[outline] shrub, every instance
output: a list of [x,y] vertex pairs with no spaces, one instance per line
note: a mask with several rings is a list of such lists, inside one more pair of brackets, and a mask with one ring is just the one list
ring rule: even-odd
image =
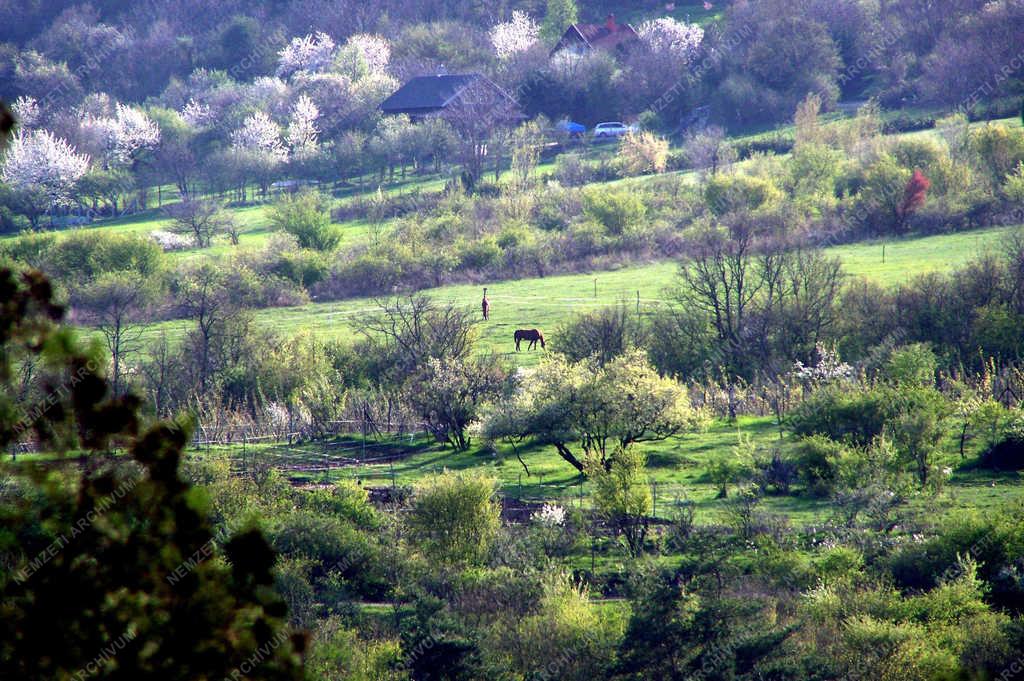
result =
[[889,390],[882,388],[852,388],[847,385],[829,385],[816,391],[793,410],[788,420],[795,434],[802,436],[823,435],[836,442],[846,442],[858,446],[866,446],[883,431],[893,395]]
[[585,192],[583,196],[584,211],[604,227],[608,234],[615,236],[620,236],[638,224],[646,216],[646,207],[643,201],[633,192],[621,191],[609,191],[605,189],[593,189]]
[[648,516],[652,506],[652,493],[646,484],[646,456],[633,446],[617,449],[607,466],[597,462],[588,467],[587,473],[595,488],[593,500],[598,513],[623,535],[631,554],[636,557],[642,553],[648,527]]
[[669,144],[667,140],[648,132],[628,133],[622,140],[619,147],[617,161],[626,175],[639,175],[647,173],[660,173],[665,172],[668,158]]
[[332,251],[340,241],[341,235],[330,223],[330,214],[322,196],[314,192],[301,192],[294,195],[285,195],[269,210],[269,217],[273,226],[277,229],[285,231],[294,236],[301,247],[321,251]]
[[568,187],[586,185],[594,179],[594,171],[579,154],[570,153],[561,155],[555,163],[554,178],[561,184]]
[[916,343],[895,349],[891,354],[882,370],[884,378],[896,385],[919,386],[925,386],[934,384],[938,362],[938,358],[926,344]]
[[832,493],[837,485],[841,460],[849,455],[849,449],[844,445],[821,435],[815,435],[801,439],[795,450],[795,462],[798,474],[808,493],[813,496],[827,496]]
[[1003,192],[1007,199],[1016,203],[1024,203],[1024,162],[1020,162],[1017,166],[1015,170],[1007,176],[1006,180],[1003,186]]
[[754,210],[772,205],[781,197],[781,193],[775,185],[767,179],[738,174],[719,173],[709,178],[705,187],[704,195],[710,209],[717,215],[723,215],[735,211]]
[[320,488],[303,493],[301,497],[302,505],[317,513],[339,517],[364,528],[376,528],[380,522],[377,512],[369,502],[368,494],[366,490],[350,481],[343,481],[334,484],[328,488]]
[[386,588],[380,563],[378,547],[371,543],[366,535],[339,517],[311,513],[307,510],[294,512],[281,518],[271,533],[274,547],[286,558],[311,560],[309,574],[311,583],[320,584],[335,574],[346,580],[353,591],[367,598],[376,598],[381,596]]
[[428,478],[417,485],[407,521],[410,538],[429,559],[448,564],[472,564],[481,562],[486,556],[499,528],[499,506],[494,499],[496,479],[477,473],[445,473]]

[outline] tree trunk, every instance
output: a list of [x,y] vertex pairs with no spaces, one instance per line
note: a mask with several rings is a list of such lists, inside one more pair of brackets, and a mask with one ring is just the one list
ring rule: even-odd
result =
[[555,443],[556,449],[561,457],[577,469],[580,473],[584,473],[584,466],[569,450],[563,443]]

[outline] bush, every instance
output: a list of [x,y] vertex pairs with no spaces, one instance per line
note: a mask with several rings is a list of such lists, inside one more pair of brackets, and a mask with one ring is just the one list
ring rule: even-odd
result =
[[667,164],[669,147],[668,141],[649,132],[629,133],[622,140],[618,151],[617,162],[625,175],[639,175],[649,173],[660,173],[665,172]]
[[307,491],[301,495],[301,502],[303,506],[319,514],[335,516],[353,523],[361,527],[371,529],[379,526],[380,520],[376,511],[370,503],[367,491],[349,480],[336,483],[327,489],[321,488]]
[[269,217],[273,226],[277,229],[285,231],[294,236],[301,247],[321,251],[332,251],[340,241],[341,236],[339,231],[331,226],[329,211],[322,196],[314,192],[301,192],[294,195],[285,195],[269,210]]
[[609,235],[620,236],[639,224],[646,214],[646,207],[643,201],[633,192],[621,191],[609,191],[605,189],[594,189],[584,192],[583,197],[584,211],[603,226]]
[[781,197],[781,193],[775,185],[767,179],[738,174],[719,173],[709,178],[704,191],[704,195],[710,209],[717,215],[722,215],[736,211],[749,211],[774,204]]
[[445,473],[428,478],[417,485],[407,521],[410,538],[429,559],[447,564],[479,564],[486,556],[499,528],[499,505],[494,499],[496,480],[478,473],[464,474]]
[[387,589],[379,559],[379,548],[370,542],[368,536],[338,517],[316,514],[308,511],[294,512],[281,518],[271,533],[273,546],[286,558],[310,560],[309,576],[312,583],[320,588],[334,576],[344,579],[352,591],[366,598],[380,598]]
[[569,153],[559,157],[555,164],[554,177],[561,184],[568,187],[586,185],[594,179],[594,170],[579,154]]
[[893,395],[887,389],[852,388],[847,385],[834,385],[821,388],[795,408],[789,417],[789,422],[795,434],[802,436],[823,435],[834,441],[847,443],[863,447],[868,445],[883,431]]
[[820,497],[828,496],[834,491],[837,485],[841,460],[849,455],[849,449],[844,445],[820,434],[801,439],[795,450],[795,462],[798,475],[808,494]]

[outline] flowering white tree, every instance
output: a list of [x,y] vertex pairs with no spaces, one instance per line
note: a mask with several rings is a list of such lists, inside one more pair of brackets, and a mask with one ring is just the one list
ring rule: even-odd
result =
[[[228,157],[241,177],[252,177],[258,182],[261,194],[266,197],[271,183],[278,172],[280,164],[287,160],[288,152],[281,139],[281,131],[277,124],[264,112],[255,112],[246,119],[242,127],[231,133],[232,147]],[[244,191],[245,180],[241,183]]]
[[28,96],[19,96],[13,103],[11,108],[21,129],[26,130],[37,126],[41,118],[41,114],[39,104],[35,98]]
[[94,139],[104,158],[106,165],[130,165],[140,151],[155,148],[160,142],[160,130],[158,125],[143,112],[125,105],[118,103],[113,117],[86,117],[82,123],[83,131]]
[[245,120],[242,127],[234,131],[231,135],[232,145],[239,149],[250,151],[263,152],[279,160],[283,160],[288,154],[281,141],[279,126],[264,112],[255,112]]
[[58,138],[46,130],[36,130],[15,134],[4,157],[1,179],[16,190],[42,191],[52,203],[59,204],[70,200],[72,187],[87,171],[89,163],[88,156],[80,154],[64,139]]
[[293,38],[290,43],[279,52],[279,62],[276,74],[280,77],[288,77],[299,72],[309,72],[314,73],[323,71],[332,63],[336,46],[330,35],[320,32],[314,35]]
[[655,20],[645,21],[638,26],[637,33],[641,39],[653,52],[670,56],[674,59],[689,62],[696,54],[704,37],[704,31],[700,26],[678,21],[670,17],[664,17]]
[[213,122],[213,117],[209,106],[190,98],[180,113],[181,118],[192,128],[201,129],[206,127]]
[[500,23],[492,27],[489,32],[491,42],[497,56],[501,59],[507,59],[528,50],[539,42],[540,27],[526,12],[514,11],[509,22]]
[[368,34],[357,34],[350,37],[346,44],[346,47],[354,48],[361,58],[370,72],[375,74],[384,72],[389,65],[391,54],[390,43],[384,38],[378,35]]
[[297,100],[293,109],[290,123],[287,132],[287,140],[289,145],[294,153],[303,153],[312,151],[316,145],[319,132],[316,126],[316,121],[319,116],[319,110],[311,98],[302,94]]

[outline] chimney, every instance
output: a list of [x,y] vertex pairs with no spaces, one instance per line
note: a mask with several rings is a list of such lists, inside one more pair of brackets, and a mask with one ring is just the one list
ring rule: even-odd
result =
[[608,13],[606,20],[606,28],[611,32],[615,32],[617,29],[614,13]]

